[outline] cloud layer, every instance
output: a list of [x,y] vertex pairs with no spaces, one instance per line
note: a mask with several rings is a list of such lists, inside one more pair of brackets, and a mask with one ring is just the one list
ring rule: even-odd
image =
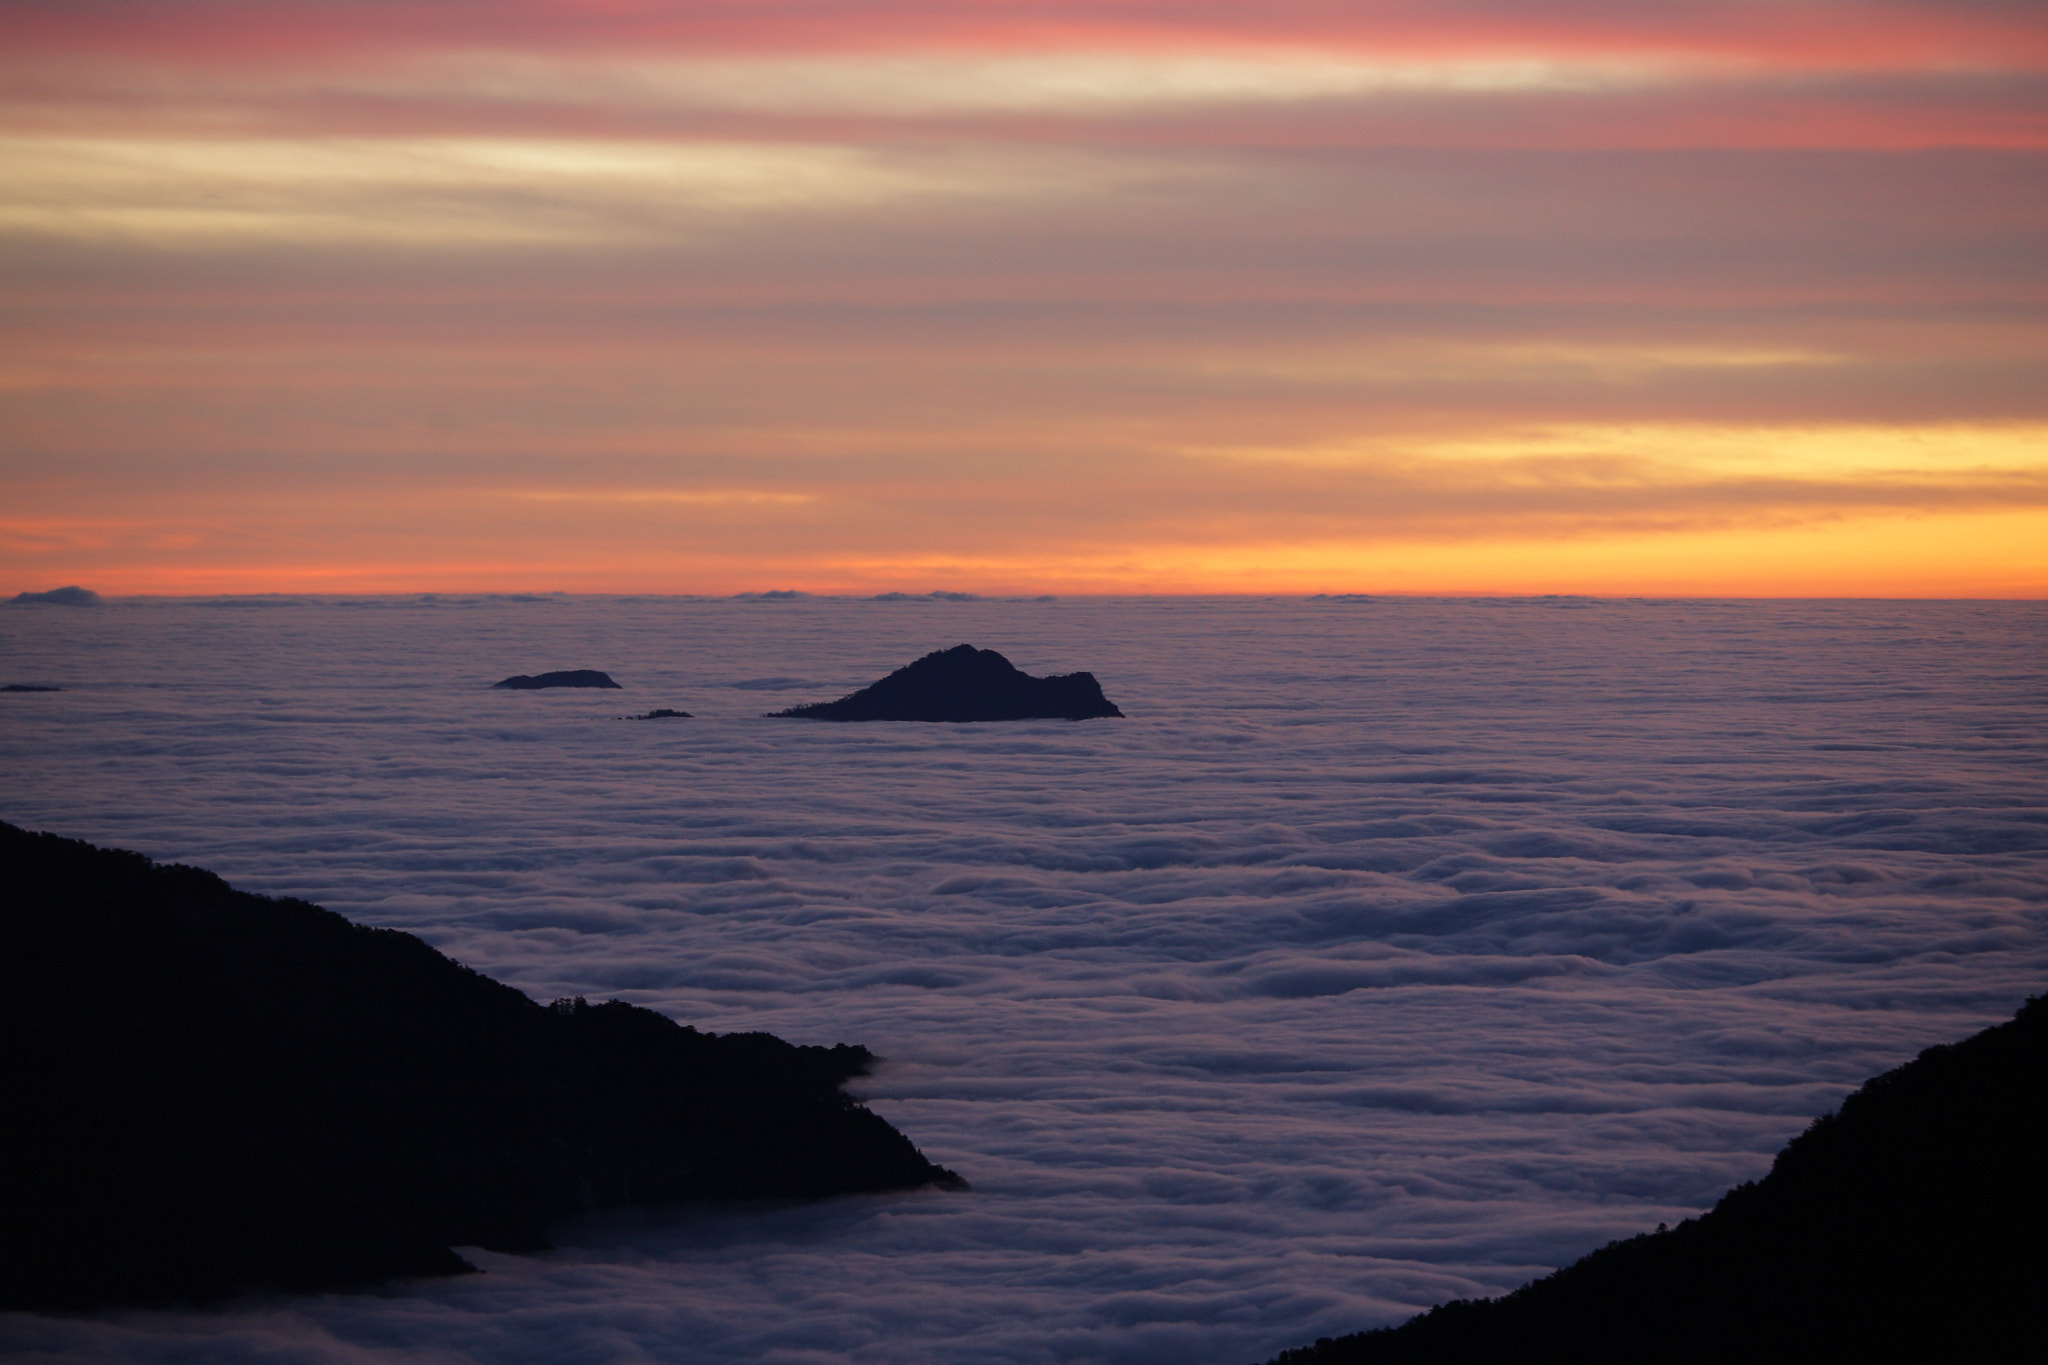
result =
[[[486,1276],[399,1291],[82,1320],[5,1319],[0,1343],[60,1360],[613,1361],[1239,1361],[1453,1296],[1506,1289],[1613,1236],[1696,1212],[1865,1076],[2009,1013],[2048,970],[2048,837],[2036,710],[2048,620],[2037,605],[1394,600],[514,599],[510,598],[112,600],[95,613],[0,607],[7,680],[65,687],[12,698],[0,718],[1,818],[211,867],[247,889],[304,896],[363,920],[404,928],[539,997],[620,995],[700,1026],[866,1043],[891,1060],[863,1093],[974,1192],[587,1225],[542,1259],[488,1258]],[[761,712],[845,692],[928,650],[963,641],[1000,649],[1032,674],[1093,670],[1129,721],[976,727],[798,725]],[[627,694],[491,693],[496,677],[557,667],[604,667]],[[612,720],[659,705],[701,717],[659,728]]]

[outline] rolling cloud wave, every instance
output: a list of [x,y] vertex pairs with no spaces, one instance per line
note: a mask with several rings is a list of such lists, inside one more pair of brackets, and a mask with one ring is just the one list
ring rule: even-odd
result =
[[[889,1059],[861,1094],[974,1193],[584,1224],[541,1258],[479,1257],[487,1275],[380,1295],[255,1302],[207,1312],[0,1321],[0,1344],[62,1360],[608,1361],[1239,1360],[1455,1296],[1504,1290],[1609,1238],[1696,1212],[1867,1075],[2008,1014],[2048,968],[2048,823],[2035,715],[2048,621],[2037,604],[1334,600],[504,599],[112,599],[97,613],[0,608],[9,666],[65,692],[12,697],[0,718],[1,818],[212,868],[246,889],[303,896],[359,919],[402,928],[538,997],[618,995],[701,1027],[864,1042]],[[926,650],[963,640],[1000,648],[1029,673],[1095,671],[1126,722],[797,727],[759,713],[848,691]],[[510,670],[602,666],[633,695],[491,694],[483,685]],[[610,719],[655,704],[697,714],[666,729]]]

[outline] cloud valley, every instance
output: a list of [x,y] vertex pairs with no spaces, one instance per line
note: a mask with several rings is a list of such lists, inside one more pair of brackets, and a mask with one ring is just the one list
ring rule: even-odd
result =
[[[401,928],[537,997],[617,995],[706,1029],[768,1029],[799,1042],[861,1041],[889,1060],[860,1094],[975,1192],[580,1224],[542,1258],[480,1257],[486,1276],[391,1291],[85,1319],[5,1318],[0,1345],[57,1360],[1237,1360],[1521,1282],[1608,1239],[1700,1210],[1867,1075],[2006,1015],[2044,979],[2048,877],[2038,710],[2048,617],[2038,604],[1339,599],[961,600],[441,598],[111,599],[95,613],[0,607],[9,669],[66,691],[9,698],[0,719],[4,819],[211,868],[245,889],[302,896],[361,920]],[[1113,724],[788,726],[761,710],[841,695],[913,657],[963,640],[999,649],[1033,675],[1092,670],[1129,716]],[[631,695],[487,692],[506,673],[577,666],[608,670]],[[683,727],[621,726],[611,716],[655,705],[694,712]]]

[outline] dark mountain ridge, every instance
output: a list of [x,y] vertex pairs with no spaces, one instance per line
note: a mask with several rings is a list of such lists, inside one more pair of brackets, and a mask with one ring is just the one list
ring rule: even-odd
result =
[[13,604],[42,604],[64,606],[85,607],[102,605],[103,600],[97,592],[78,585],[70,585],[44,591],[24,591],[15,595],[11,600]]
[[2048,1354],[2048,998],[2031,998],[2013,1019],[1954,1045],[1938,1046],[1871,1080],[1782,1149],[1767,1177],[1732,1189],[1712,1210],[1677,1227],[1618,1241],[1499,1299],[1449,1302],[1395,1327],[1322,1341],[1278,1355],[1271,1365],[1462,1365],[1468,1362],[1721,1362],[1871,1360],[2039,1361]]
[[964,723],[1034,719],[1122,718],[1123,713],[1105,697],[1093,673],[1083,672],[1039,678],[1021,672],[999,653],[965,644],[934,652],[837,701],[803,705],[770,714],[772,718],[803,718],[836,721],[908,721]]
[[0,1090],[8,1105],[0,1173],[0,1307],[40,1309],[211,1298],[249,1289],[314,1290],[469,1269],[450,1248],[544,1249],[550,1222],[585,1210],[683,1200],[801,1198],[963,1183],[839,1088],[875,1060],[863,1047],[798,1047],[766,1034],[705,1034],[624,1002],[538,1004],[398,931],[367,928],[309,903],[239,893],[211,873],[0,824]]
[[553,688],[591,688],[620,690],[620,685],[605,672],[589,669],[551,671],[538,675],[514,675],[491,685],[492,689],[517,690],[537,690]]

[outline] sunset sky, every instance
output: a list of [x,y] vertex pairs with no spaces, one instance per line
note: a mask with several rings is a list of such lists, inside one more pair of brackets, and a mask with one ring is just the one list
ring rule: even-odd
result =
[[594,0],[26,0],[0,16],[0,591],[82,583],[108,593],[458,591],[1500,592],[2037,597],[2048,594],[2048,18],[2039,6],[1986,0],[1459,3]]

